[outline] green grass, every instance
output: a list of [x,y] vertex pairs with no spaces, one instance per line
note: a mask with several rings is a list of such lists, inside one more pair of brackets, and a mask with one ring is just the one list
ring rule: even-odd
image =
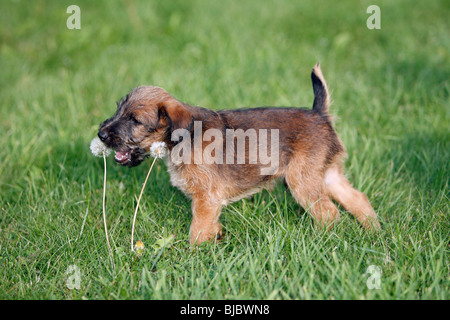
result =
[[[449,116],[450,40],[448,36],[450,7],[448,1],[415,2],[405,1],[376,1],[381,9],[381,30],[368,30],[366,9],[372,1],[205,1],[76,1],[81,9],[81,30],[66,29],[67,9],[74,1],[42,1],[22,2],[5,0],[0,3],[0,160],[0,299],[449,299],[449,169],[450,151]],[[116,101],[136,85],[149,84],[161,86],[184,102],[219,109],[269,105],[312,106],[311,67],[319,60],[335,101],[330,109],[336,117],[336,127],[348,151],[347,174],[354,185],[368,195],[382,222],[382,231],[376,234],[363,231],[355,220],[342,210],[342,222],[331,232],[321,232],[282,186],[228,206],[221,215],[226,237],[221,244],[206,244],[194,250],[189,250],[188,231],[191,217],[189,201],[169,184],[169,178],[162,161],[155,165],[137,219],[136,239],[142,239],[148,248],[140,259],[129,251],[132,217],[136,200],[150,162],[133,169],[121,168],[108,158],[107,217],[114,252],[114,269],[109,261],[102,220],[102,160],[91,156],[88,143],[95,136],[100,122],[114,113]],[[382,269],[380,289],[368,289],[366,269],[372,264]],[[66,286],[68,266],[77,265],[81,272],[81,288],[72,290]],[[150,247],[160,239],[175,235],[172,245],[158,250]]]

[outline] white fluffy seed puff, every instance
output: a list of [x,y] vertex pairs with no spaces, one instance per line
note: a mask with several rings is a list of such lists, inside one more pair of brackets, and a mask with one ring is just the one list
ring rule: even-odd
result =
[[154,158],[164,158],[167,154],[167,146],[165,142],[155,142],[151,144],[150,150],[151,156]]
[[90,148],[90,149],[93,155],[98,157],[109,156],[110,152],[111,154],[111,149],[106,146],[98,137],[96,137],[91,141]]

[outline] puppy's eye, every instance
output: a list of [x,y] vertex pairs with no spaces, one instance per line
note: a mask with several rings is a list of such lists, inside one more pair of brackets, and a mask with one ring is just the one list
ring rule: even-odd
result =
[[152,128],[144,124],[137,119],[132,115],[129,116],[129,117],[131,121],[135,123],[137,125],[139,125],[144,126],[149,133],[152,133],[156,131],[156,128]]
[[134,123],[138,125],[142,125],[143,124],[132,115],[130,115],[130,120],[134,122]]

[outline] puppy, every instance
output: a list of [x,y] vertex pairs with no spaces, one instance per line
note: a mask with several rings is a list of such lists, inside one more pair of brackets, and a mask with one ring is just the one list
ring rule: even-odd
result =
[[269,188],[280,179],[284,179],[296,201],[312,215],[317,225],[329,228],[339,219],[339,212],[332,199],[338,202],[366,228],[379,228],[377,216],[365,195],[352,187],[343,173],[342,160],[345,155],[345,149],[331,123],[329,112],[329,92],[318,63],[311,73],[315,99],[311,110],[295,108],[260,108],[216,111],[189,105],[174,98],[162,88],[151,86],[143,86],[136,88],[120,101],[115,115],[101,124],[98,136],[109,147],[115,149],[115,159],[120,165],[132,167],[139,165],[148,155],[152,142],[163,141],[167,144],[169,152],[166,161],[172,184],[180,189],[192,199],[192,221],[190,229],[190,244],[222,238],[222,229],[219,220],[222,206],[251,195],[265,188]]

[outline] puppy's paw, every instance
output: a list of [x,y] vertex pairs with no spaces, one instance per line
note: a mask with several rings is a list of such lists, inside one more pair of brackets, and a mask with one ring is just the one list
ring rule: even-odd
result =
[[214,242],[219,241],[223,239],[223,234],[222,227],[220,223],[215,223],[214,225],[206,227],[204,225],[203,227],[191,226],[190,237],[190,244],[192,245],[196,244],[198,245],[202,243],[207,241]]

